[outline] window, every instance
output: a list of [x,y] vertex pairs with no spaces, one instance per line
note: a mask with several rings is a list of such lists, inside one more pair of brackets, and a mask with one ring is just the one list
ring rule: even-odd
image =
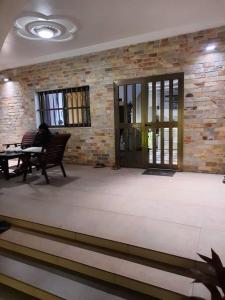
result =
[[89,90],[89,86],[85,86],[83,87],[73,88],[56,90],[40,92],[38,94],[37,118],[40,122],[44,122],[49,125],[49,127],[91,127],[90,111]]

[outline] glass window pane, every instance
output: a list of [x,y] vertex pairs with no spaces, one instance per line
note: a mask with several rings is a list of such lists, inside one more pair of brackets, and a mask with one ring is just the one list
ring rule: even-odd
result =
[[141,123],[142,120],[141,115],[141,84],[136,84],[136,123]]
[[161,129],[157,128],[156,131],[156,162],[157,164],[161,164]]
[[159,121],[160,119],[161,105],[160,100],[161,102],[161,82],[156,82],[156,121]]
[[152,122],[152,104],[153,100],[152,99],[153,95],[152,90],[152,82],[148,83],[148,122]]
[[82,109],[80,108],[79,107],[78,112],[79,124],[82,124],[83,123],[82,114]]
[[70,106],[74,107],[78,107],[78,94],[74,92],[73,94],[72,92],[72,105]]
[[68,122],[69,124],[73,124],[74,123],[73,118],[73,110],[72,109],[68,109]]
[[62,93],[58,93],[58,107],[61,109],[63,109],[63,94]]
[[77,92],[76,94],[77,96],[77,106],[80,107],[82,106],[82,93],[81,92]]
[[136,128],[135,131],[135,147],[136,151],[141,151],[142,149],[141,134],[141,130],[140,128]]
[[67,104],[67,106],[68,108],[72,107],[72,95],[73,94],[70,93],[66,94]]
[[169,121],[169,80],[165,81],[164,82],[164,121]]
[[151,128],[149,128],[148,131],[148,155],[149,163],[152,164],[153,162],[153,132]]
[[133,108],[132,93],[132,85],[128,85],[127,88],[127,122],[129,123],[133,123]]
[[133,149],[132,144],[132,137],[133,139],[132,133],[132,129],[130,128],[128,128],[128,151],[132,151],[132,147]]
[[169,164],[169,128],[164,128],[164,162],[165,164]]
[[119,104],[119,119],[120,123],[124,123],[124,86],[119,86],[119,96],[118,94],[119,100],[118,98]]
[[172,100],[173,116],[173,120],[176,121],[178,120],[178,80],[176,79],[177,80],[173,80],[173,95]]
[[45,98],[49,99],[47,101],[48,105],[45,106],[47,107],[48,106],[49,109],[53,109],[54,107],[54,98],[53,94],[49,94],[48,97]]
[[119,145],[120,151],[125,151],[126,147],[125,140],[124,129],[120,129],[120,138]]
[[176,165],[177,165],[178,161],[178,156],[177,158],[178,152],[178,128],[173,128],[173,164]]

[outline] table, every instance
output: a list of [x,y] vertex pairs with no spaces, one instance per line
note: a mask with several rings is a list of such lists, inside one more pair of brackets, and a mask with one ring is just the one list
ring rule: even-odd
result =
[[9,166],[8,161],[11,159],[19,158],[25,154],[21,151],[22,152],[9,152],[5,151],[7,152],[0,152],[0,168],[2,169],[5,179],[9,180],[11,176],[12,177],[16,175],[12,175],[9,171]]

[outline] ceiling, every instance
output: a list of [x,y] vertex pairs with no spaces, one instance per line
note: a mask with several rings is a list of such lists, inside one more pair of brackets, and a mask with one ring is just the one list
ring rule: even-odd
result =
[[[83,54],[126,45],[145,41],[156,40],[162,38],[219,26],[225,25],[225,0],[111,0],[0,0],[0,70],[47,61],[55,59]],[[13,24],[18,17],[34,14],[39,13],[49,16],[62,16],[71,20],[78,28],[73,40],[64,42],[57,42],[30,40],[24,39],[16,35]]]

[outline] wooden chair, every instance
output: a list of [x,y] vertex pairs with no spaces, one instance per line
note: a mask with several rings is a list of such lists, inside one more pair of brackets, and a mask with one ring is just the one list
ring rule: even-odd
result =
[[29,147],[31,147],[33,145],[35,138],[35,137],[37,133],[36,131],[27,131],[23,136],[21,142],[11,143],[4,144],[2,145],[6,147],[6,149],[10,147],[11,146],[19,147],[19,146],[23,149]]
[[28,157],[27,162],[27,164],[24,172],[23,181],[26,181],[27,174],[29,169],[33,166],[37,166],[36,167],[41,169],[42,173],[45,177],[46,181],[46,183],[49,183],[49,179],[46,170],[53,167],[58,166],[60,166],[64,177],[66,177],[66,175],[64,167],[62,162],[66,145],[71,135],[69,134],[57,134],[52,136],[50,141],[47,146],[45,150],[44,148],[41,153],[36,153],[34,157]]
[[[36,131],[27,131],[23,136],[21,142],[3,144],[6,148],[6,149],[10,147],[10,146],[19,147],[22,149],[24,149],[33,146],[34,141],[37,133]],[[19,167],[20,163],[20,157],[18,160],[17,167]]]

